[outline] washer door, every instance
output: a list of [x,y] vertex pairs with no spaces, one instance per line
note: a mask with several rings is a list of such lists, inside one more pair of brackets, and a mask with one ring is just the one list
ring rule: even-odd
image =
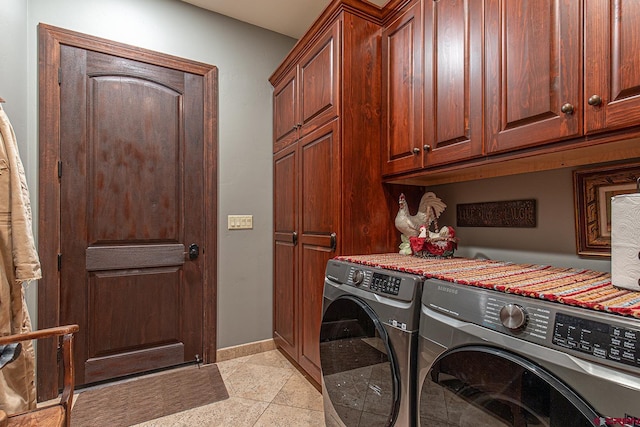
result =
[[442,355],[435,361],[423,381],[419,396],[419,411],[420,425],[432,427],[443,426],[540,426],[563,427],[593,427],[598,416],[584,401],[565,385],[546,371],[523,358],[500,349],[472,346],[453,350]]
[[320,357],[324,387],[326,418],[337,417],[341,423],[348,427],[355,426],[391,426],[396,419],[399,406],[399,385],[397,364],[385,329],[371,308],[360,300],[351,296],[341,296],[329,304],[322,319],[320,338]]

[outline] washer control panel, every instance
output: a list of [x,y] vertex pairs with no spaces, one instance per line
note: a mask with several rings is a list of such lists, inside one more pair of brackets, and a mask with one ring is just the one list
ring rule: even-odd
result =
[[369,286],[371,290],[376,291],[387,294],[394,295],[398,295],[400,287],[401,282],[401,278],[385,274],[378,273],[373,273],[373,277],[371,282]]
[[326,280],[336,283],[356,288],[362,291],[375,294],[384,297],[402,301],[412,301],[420,299],[422,285],[424,278],[416,275],[365,266],[357,264],[334,260],[330,260],[327,264],[326,275]]
[[606,359],[640,368],[640,329],[627,328],[569,315],[562,313],[556,313],[553,339],[553,344],[599,358]]

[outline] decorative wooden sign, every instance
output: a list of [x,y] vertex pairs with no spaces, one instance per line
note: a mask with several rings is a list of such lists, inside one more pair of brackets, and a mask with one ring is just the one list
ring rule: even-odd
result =
[[456,205],[457,226],[462,227],[502,227],[525,228],[532,228],[536,227],[536,199],[523,200],[505,201],[464,204],[460,204]]

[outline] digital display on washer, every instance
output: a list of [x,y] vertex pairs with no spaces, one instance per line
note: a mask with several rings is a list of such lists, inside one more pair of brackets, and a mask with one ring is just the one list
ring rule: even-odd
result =
[[372,279],[369,289],[392,295],[398,295],[399,293],[401,278],[387,275],[379,273],[374,273]]
[[559,346],[571,349],[597,357],[611,360],[640,368],[640,330],[628,329],[600,322],[588,320],[560,313],[556,313],[553,343]]

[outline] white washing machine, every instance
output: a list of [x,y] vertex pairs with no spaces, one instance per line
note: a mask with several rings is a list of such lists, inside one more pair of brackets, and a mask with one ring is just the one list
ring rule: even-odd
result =
[[424,277],[336,260],[331,260],[327,263],[320,337],[320,353],[326,426],[364,427],[391,426],[411,427],[415,425],[415,389],[417,344],[421,295]]
[[549,426],[553,427],[640,426],[640,320],[486,289],[430,279],[424,283],[419,331],[417,409],[417,423],[422,427],[455,426]]

